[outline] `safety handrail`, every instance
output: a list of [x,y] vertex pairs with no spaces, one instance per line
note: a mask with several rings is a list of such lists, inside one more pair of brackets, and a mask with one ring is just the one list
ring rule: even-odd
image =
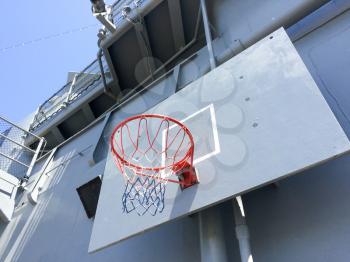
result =
[[[96,87],[102,80],[101,78],[104,73],[108,67],[104,59],[103,64],[104,72],[101,72],[99,63],[98,59],[95,59],[86,67],[80,72],[75,75],[74,79],[70,81],[66,83],[63,87],[56,92],[48,99],[42,104],[38,108],[34,117],[33,121],[30,126],[30,131],[33,131],[45,122],[51,118],[63,109],[76,100],[81,96],[84,92],[92,87]],[[74,84],[73,80],[75,80]]]

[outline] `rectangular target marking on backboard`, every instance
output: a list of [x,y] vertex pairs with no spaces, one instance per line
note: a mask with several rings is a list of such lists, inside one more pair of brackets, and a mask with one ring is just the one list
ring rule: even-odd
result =
[[[184,124],[190,131],[194,139],[195,146],[194,159],[194,165],[195,165],[220,153],[220,145],[214,106],[213,104],[208,104],[210,105],[204,107],[183,119],[179,121]],[[162,136],[162,150],[164,153],[166,142],[166,130],[164,130]],[[165,155],[163,152],[162,157],[162,165],[165,166]],[[175,125],[169,126],[169,130],[173,129]]]

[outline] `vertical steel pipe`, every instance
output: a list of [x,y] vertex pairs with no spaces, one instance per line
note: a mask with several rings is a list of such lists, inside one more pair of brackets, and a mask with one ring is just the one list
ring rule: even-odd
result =
[[203,19],[205,34],[207,45],[208,50],[209,54],[209,60],[211,68],[212,71],[216,66],[215,56],[214,55],[212,43],[212,39],[207,12],[205,0],[201,0],[201,10],[202,8]]

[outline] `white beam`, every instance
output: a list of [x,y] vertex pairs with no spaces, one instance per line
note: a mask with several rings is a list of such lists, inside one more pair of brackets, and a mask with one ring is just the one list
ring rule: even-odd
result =
[[237,239],[239,243],[239,247],[241,259],[241,262],[253,262],[253,258],[251,250],[250,241],[249,229],[246,223],[244,207],[243,206],[243,202],[240,196],[239,196],[234,200],[233,201],[233,205],[235,224],[235,230]]

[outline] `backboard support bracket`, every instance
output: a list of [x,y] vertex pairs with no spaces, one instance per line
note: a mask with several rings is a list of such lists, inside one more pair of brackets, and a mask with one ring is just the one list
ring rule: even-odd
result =
[[180,171],[176,174],[179,179],[181,190],[183,190],[192,186],[199,183],[198,177],[197,175],[197,171],[195,167],[191,167],[189,164],[189,166]]

